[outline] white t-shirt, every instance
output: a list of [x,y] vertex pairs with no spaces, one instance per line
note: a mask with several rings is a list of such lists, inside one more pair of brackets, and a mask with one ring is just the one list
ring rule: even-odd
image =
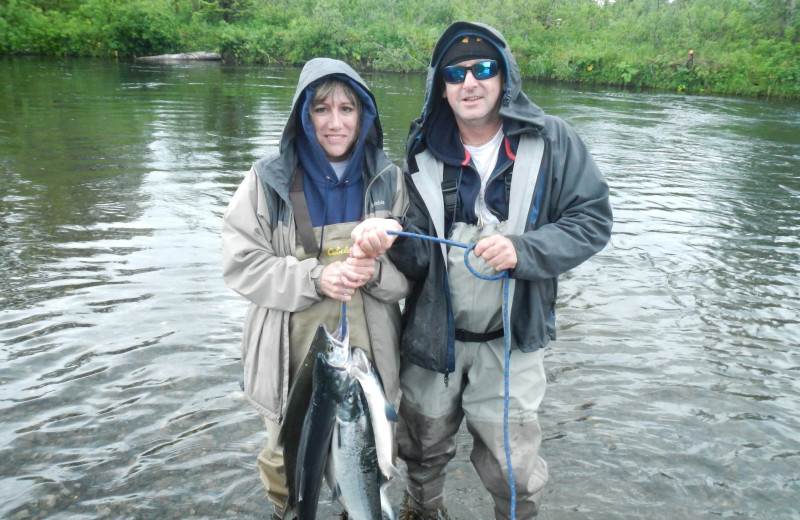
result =
[[484,201],[485,190],[487,182],[496,164],[500,147],[503,143],[504,135],[501,127],[492,139],[483,145],[477,147],[468,145],[464,145],[466,149],[469,153],[481,179],[481,186],[479,194],[476,200],[474,209],[478,219],[478,225],[482,225],[499,222],[499,219],[489,211]]
[[347,160],[339,162],[329,162],[334,171],[337,176],[337,178],[341,180],[342,176],[350,162],[350,157]]

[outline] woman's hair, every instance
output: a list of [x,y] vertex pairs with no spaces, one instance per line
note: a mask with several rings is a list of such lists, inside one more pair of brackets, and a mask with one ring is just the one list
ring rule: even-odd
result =
[[314,94],[311,100],[310,106],[310,110],[317,104],[321,102],[339,88],[345,96],[356,108],[360,121],[362,109],[360,99],[352,87],[343,81],[333,78],[329,78],[315,88]]
[[359,140],[361,131],[362,107],[361,100],[354,89],[348,84],[340,79],[332,78],[328,78],[315,88],[312,98],[309,104],[309,113],[313,111],[314,106],[323,101],[337,90],[341,90],[345,97],[355,106],[358,117],[358,125],[356,129],[356,138],[353,142],[351,148],[347,151],[347,155],[351,154]]

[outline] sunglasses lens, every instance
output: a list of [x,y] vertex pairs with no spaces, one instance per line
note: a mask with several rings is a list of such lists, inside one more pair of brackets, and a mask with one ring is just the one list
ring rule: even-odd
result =
[[455,84],[461,83],[465,80],[467,68],[460,66],[448,66],[443,69],[444,75],[444,81],[448,83]]
[[444,78],[444,82],[452,84],[459,84],[465,81],[467,71],[471,70],[475,79],[479,80],[483,80],[491,78],[497,75],[498,71],[497,61],[493,60],[486,60],[475,64],[470,67],[459,66],[455,65],[443,68]]
[[481,80],[488,79],[495,76],[497,73],[497,63],[493,60],[488,60],[490,61],[485,61],[474,64],[471,69],[473,74],[476,79]]

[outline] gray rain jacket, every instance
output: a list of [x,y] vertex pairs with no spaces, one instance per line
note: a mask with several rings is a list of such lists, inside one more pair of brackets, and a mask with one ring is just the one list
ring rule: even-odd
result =
[[[444,238],[444,206],[441,186],[444,163],[458,166],[465,156],[452,112],[442,96],[443,83],[438,62],[452,42],[466,34],[482,35],[497,47],[504,59],[505,87],[500,109],[504,132],[517,159],[512,174],[509,219],[514,217],[518,231],[508,236],[517,251],[518,264],[510,273],[510,307],[511,347],[527,352],[544,348],[555,335],[555,311],[558,276],[577,266],[602,249],[609,240],[612,224],[608,186],[586,147],[577,134],[562,119],[547,115],[522,92],[518,66],[504,38],[493,28],[480,23],[456,22],[445,31],[435,46],[428,72],[425,101],[421,116],[412,123],[407,143],[406,171],[412,205],[406,218],[398,218],[405,231]],[[454,325],[444,247],[412,237],[399,237],[388,254],[415,285],[404,306],[401,356],[424,368],[444,373],[454,370]],[[520,158],[537,154],[541,154],[540,166],[532,171],[522,167]],[[514,212],[514,197],[522,193],[527,197]]]
[[[357,73],[343,62],[325,58],[316,58],[308,62],[301,72],[289,118],[284,130],[278,152],[255,163],[231,199],[223,219],[222,238],[223,277],[227,285],[250,301],[243,329],[244,390],[248,399],[258,411],[274,422],[282,424],[289,388],[289,318],[291,313],[303,310],[324,297],[319,290],[319,281],[323,267],[315,258],[299,260],[294,256],[296,249],[296,224],[288,192],[299,161],[295,149],[297,113],[301,106],[301,95],[309,84],[333,73],[357,82],[372,96],[367,86]],[[410,291],[408,281],[385,256],[379,258],[375,276],[361,289],[376,368],[380,375],[388,398],[393,402],[398,392],[400,300]],[[363,212],[364,218],[402,216],[408,207],[408,199],[402,174],[399,168],[389,161],[382,150],[382,131],[377,116],[367,137],[364,173],[365,194]]]

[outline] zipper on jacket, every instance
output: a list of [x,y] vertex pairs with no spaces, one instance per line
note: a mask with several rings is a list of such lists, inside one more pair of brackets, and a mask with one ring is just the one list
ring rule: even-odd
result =
[[[514,161],[510,161],[504,167],[490,178],[487,182],[486,188],[484,191],[484,195],[488,191],[490,184],[495,182],[506,173],[509,169],[513,170],[513,167],[515,163]],[[507,216],[505,217],[500,213],[491,207],[486,204],[484,198],[484,205],[493,215],[497,217],[499,221],[507,220]],[[506,204],[510,204],[508,200],[506,200]],[[503,188],[505,191],[505,186]]]
[[[367,195],[370,191],[374,183],[384,174],[396,165],[390,164],[371,178],[366,186],[365,184],[364,195],[364,201],[362,211],[363,214],[362,219],[366,219],[369,213],[368,208],[368,199]],[[403,174],[401,170],[400,172],[401,176]]]

